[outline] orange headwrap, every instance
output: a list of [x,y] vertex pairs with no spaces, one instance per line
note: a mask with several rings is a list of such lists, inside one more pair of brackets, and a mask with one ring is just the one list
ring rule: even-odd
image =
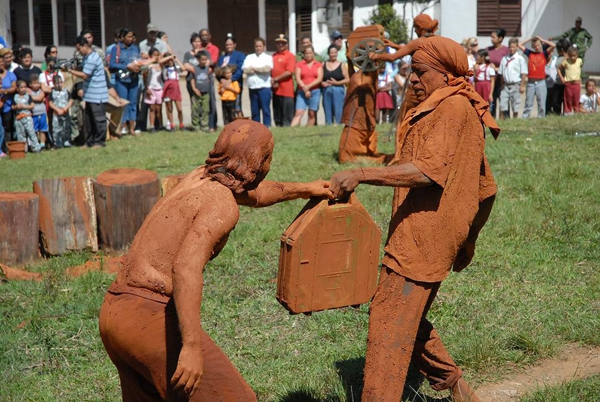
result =
[[420,105],[412,109],[404,120],[407,124],[417,116],[435,109],[439,103],[450,96],[457,95],[465,96],[474,108],[483,124],[489,128],[496,139],[499,134],[500,130],[495,120],[489,112],[489,103],[480,96],[466,78],[472,74],[468,67],[468,60],[464,49],[456,42],[448,38],[438,36],[434,36],[422,41],[412,59],[412,64],[424,64],[447,76],[449,85],[436,90]]
[[428,15],[423,13],[418,15],[414,19],[414,26],[420,29],[423,29],[432,33],[436,31],[438,27],[438,20],[433,19]]

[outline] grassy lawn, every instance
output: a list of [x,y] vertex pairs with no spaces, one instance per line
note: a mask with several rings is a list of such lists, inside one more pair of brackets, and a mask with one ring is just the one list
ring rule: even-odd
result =
[[[515,369],[555,354],[565,343],[578,342],[600,346],[600,139],[596,137],[575,138],[573,133],[599,130],[600,115],[500,122],[504,131],[498,141],[488,140],[487,153],[500,190],[492,216],[479,241],[476,257],[471,267],[445,281],[430,315],[447,346],[474,386],[509,375]],[[206,267],[202,319],[204,328],[215,339],[263,401],[359,401],[368,319],[367,306],[316,313],[311,316],[291,316],[274,300],[280,235],[306,202],[300,200],[263,209],[242,208],[240,221],[220,256]],[[113,277],[97,272],[72,280],[63,275],[65,267],[81,264],[92,256],[87,253],[76,253],[39,262],[28,269],[47,273],[42,283],[9,282],[0,286],[0,400],[55,401],[120,400],[118,376],[99,339],[97,317],[105,291]],[[152,169],[163,175],[189,172],[203,162],[217,135],[182,133],[161,133],[111,142],[105,149],[72,149],[46,152],[18,161],[0,160],[0,191],[31,191],[33,179],[82,175],[93,176],[116,166]],[[273,129],[276,147],[269,179],[287,181],[325,179],[342,168],[335,160],[341,127],[318,127],[309,129]],[[390,217],[392,189],[361,186],[356,193],[385,234]],[[562,386],[555,401],[597,401],[600,377],[580,382],[589,389],[587,400],[578,384]],[[380,142],[380,150],[392,152],[393,144]],[[539,393],[526,401],[546,401]],[[386,133],[390,126],[383,126],[379,132]],[[423,400],[419,395],[408,400]]]

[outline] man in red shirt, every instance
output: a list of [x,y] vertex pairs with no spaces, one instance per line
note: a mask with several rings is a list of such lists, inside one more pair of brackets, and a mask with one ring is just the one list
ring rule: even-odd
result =
[[280,34],[275,40],[277,52],[273,56],[273,65],[271,82],[273,91],[273,105],[274,119],[276,126],[290,126],[294,113],[294,88],[293,77],[296,60],[295,56],[288,49],[288,39],[284,34]]
[[[199,31],[201,42],[201,48],[198,50],[205,50],[209,53],[211,69],[214,69],[219,57],[219,48],[210,42],[211,38],[209,30],[204,28]],[[217,117],[216,100],[214,88],[214,75],[211,74],[209,91],[210,99],[209,123],[208,123],[210,132],[215,132],[217,127]]]
[[[538,110],[538,117],[545,117],[546,105],[547,89],[545,80],[546,76],[545,67],[548,61],[548,56],[553,52],[555,45],[553,42],[547,41],[538,36],[536,36],[519,44],[519,47],[528,58],[528,79],[526,93],[526,99],[523,114],[523,118],[529,118],[533,108],[534,98],[537,98]],[[525,44],[531,41],[532,49],[525,48]],[[543,42],[547,47],[545,50],[542,44]]]

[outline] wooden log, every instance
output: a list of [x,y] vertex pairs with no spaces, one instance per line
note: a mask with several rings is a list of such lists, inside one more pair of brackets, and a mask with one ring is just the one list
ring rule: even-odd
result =
[[40,199],[39,204],[40,246],[43,253],[50,255],[60,255],[68,251],[88,249],[98,252],[97,225],[95,203],[93,193],[92,178],[82,177],[69,177],[67,178],[45,179],[33,182],[33,192],[39,195]]
[[161,178],[161,184],[162,196],[164,196],[172,189],[178,185],[181,180],[185,178],[189,174],[180,174],[178,175],[171,175]]
[[0,193],[0,262],[9,266],[20,266],[28,264],[34,261],[38,258],[39,234],[39,199],[38,195],[31,193]]
[[94,195],[97,214],[99,243],[106,250],[122,250],[129,246],[147,215],[160,197],[160,184],[157,173],[152,171],[139,169],[112,169],[99,175],[94,182]]

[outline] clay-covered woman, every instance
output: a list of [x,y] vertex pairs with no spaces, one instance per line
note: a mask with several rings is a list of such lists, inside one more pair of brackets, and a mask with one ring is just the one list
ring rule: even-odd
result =
[[100,333],[107,352],[118,370],[124,401],[175,400],[208,401],[256,401],[255,394],[226,356],[202,329],[200,316],[203,284],[203,270],[209,260],[216,257],[239,219],[238,205],[261,207],[292,199],[330,196],[328,181],[318,181],[307,183],[282,183],[263,180],[269,171],[273,148],[273,138],[268,129],[261,124],[246,120],[238,120],[226,126],[218,138],[205,164],[192,172],[152,208],[135,238],[114,283],[109,287],[100,314]]

